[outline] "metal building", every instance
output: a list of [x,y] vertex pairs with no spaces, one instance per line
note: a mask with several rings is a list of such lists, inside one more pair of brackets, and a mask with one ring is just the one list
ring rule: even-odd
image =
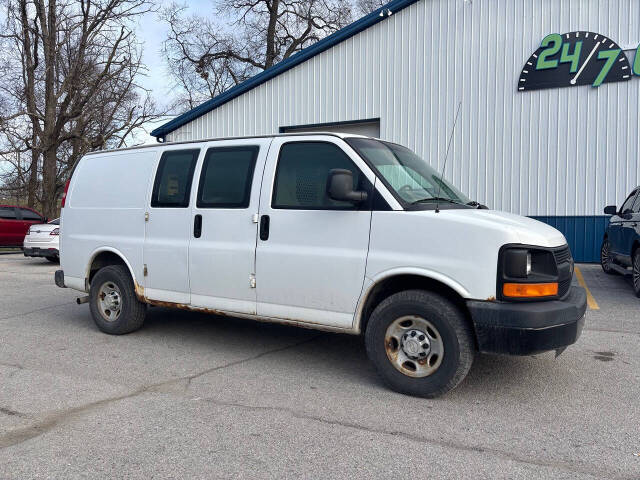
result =
[[435,166],[441,168],[457,105],[463,102],[445,175],[472,198],[493,208],[535,217],[559,228],[568,239],[577,261],[596,261],[607,218],[601,213],[604,205],[619,204],[640,181],[638,166],[640,154],[640,78],[631,73],[640,74],[640,59],[635,63],[636,49],[640,43],[640,0],[396,0],[284,61],[152,131],[160,141],[181,141],[217,137],[257,135],[300,130],[334,130],[372,135],[408,146]]

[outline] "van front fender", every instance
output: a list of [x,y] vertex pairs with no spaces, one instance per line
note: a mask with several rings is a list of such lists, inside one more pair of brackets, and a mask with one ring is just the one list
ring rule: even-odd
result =
[[372,278],[365,277],[363,288],[354,317],[353,329],[355,333],[361,333],[362,318],[365,311],[365,307],[371,294],[380,283],[389,279],[406,275],[410,275],[419,277],[439,283],[449,288],[458,294],[461,298],[466,299],[471,297],[470,293],[463,285],[449,277],[439,272],[427,269],[412,267],[399,267],[380,272]]

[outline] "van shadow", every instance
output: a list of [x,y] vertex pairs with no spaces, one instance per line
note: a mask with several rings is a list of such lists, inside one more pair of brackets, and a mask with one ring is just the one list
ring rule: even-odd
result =
[[[144,328],[137,333],[153,341],[157,338],[166,343],[168,337],[180,344],[182,348],[227,350],[236,347],[242,350],[258,339],[261,344],[280,345],[284,343],[292,346],[276,353],[269,360],[277,365],[280,361],[289,372],[298,368],[301,378],[309,374],[310,369],[325,372],[328,376],[335,377],[354,386],[364,386],[388,390],[367,358],[363,337],[359,336],[305,329],[299,327],[268,323],[244,319],[155,307],[149,309]],[[535,385],[543,386],[549,375],[562,376],[562,369],[549,353],[532,357],[516,357],[478,354],[467,377],[456,390],[450,394],[456,398],[472,397],[477,399],[491,395],[490,391],[499,391],[501,396],[522,394],[522,389],[530,389]],[[294,355],[297,361],[290,361]],[[568,381],[571,374],[567,370]]]

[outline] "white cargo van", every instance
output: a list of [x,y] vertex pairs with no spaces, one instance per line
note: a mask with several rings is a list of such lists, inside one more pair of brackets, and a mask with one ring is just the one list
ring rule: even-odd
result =
[[61,224],[61,269],[56,274],[56,285],[90,293],[78,303],[88,302],[97,328],[112,334],[128,333],[142,327],[147,304],[166,306],[364,335],[368,355],[387,384],[397,391],[420,396],[437,396],[455,387],[467,375],[476,351],[522,355],[551,350],[560,351],[577,340],[583,327],[586,304],[585,290],[572,286],[573,261],[565,239],[556,229],[531,219],[488,209],[472,201],[406,147],[372,138],[330,134],[300,134],[165,144],[88,154],[80,161],[66,189]]

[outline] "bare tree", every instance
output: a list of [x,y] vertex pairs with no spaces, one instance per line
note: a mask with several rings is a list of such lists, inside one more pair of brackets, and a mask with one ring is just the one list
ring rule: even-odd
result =
[[150,0],[2,0],[2,7],[6,12],[6,23],[0,34],[2,64],[0,74],[0,155],[10,167],[5,173],[5,188],[24,188],[29,205],[41,204],[45,216],[54,216],[57,211],[57,201],[70,171],[83,154],[92,149],[123,146],[130,132],[144,122],[158,117],[149,93],[135,82],[144,71],[139,44],[131,28],[133,18],[151,10]]
[[355,5],[358,13],[362,15],[366,15],[383,6],[389,2],[386,0],[356,0]]
[[350,0],[221,0],[214,4],[215,18],[186,14],[186,7],[174,4],[162,11],[162,17],[168,25],[170,31],[163,48],[166,55],[170,72],[176,83],[185,93],[185,98],[180,98],[191,108],[287,58],[309,45],[345,26],[353,19]]

